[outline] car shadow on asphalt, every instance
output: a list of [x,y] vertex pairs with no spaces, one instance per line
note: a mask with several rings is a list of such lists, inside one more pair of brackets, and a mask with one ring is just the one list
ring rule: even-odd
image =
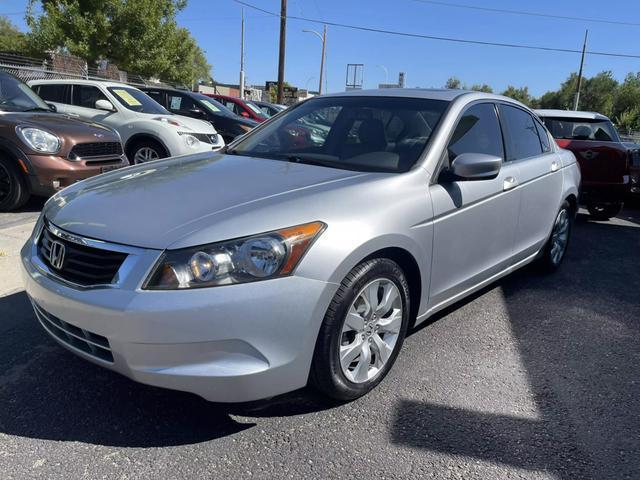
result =
[[195,395],[148,386],[131,381],[125,377],[87,362],[66,351],[47,336],[33,315],[30,303],[25,293],[21,292],[0,298],[0,433],[40,439],[80,442],[99,445],[127,447],[161,447],[199,443],[234,434],[255,426],[249,419],[243,421],[242,416],[260,417],[287,416],[322,410],[332,406],[305,389],[268,400],[235,405],[219,404],[208,402]]
[[[580,214],[574,226],[574,233],[565,263],[555,275],[545,275],[531,265],[488,288],[501,288],[504,297],[512,332],[538,413],[535,418],[475,411],[434,404],[403,400],[398,405],[391,433],[393,442],[411,447],[498,463],[527,470],[548,472],[556,478],[573,479],[637,478],[640,474],[640,414],[640,383],[637,372],[640,350],[640,227],[601,222],[592,222]],[[622,219],[640,225],[638,211],[625,211]],[[495,399],[487,399],[490,406]]]

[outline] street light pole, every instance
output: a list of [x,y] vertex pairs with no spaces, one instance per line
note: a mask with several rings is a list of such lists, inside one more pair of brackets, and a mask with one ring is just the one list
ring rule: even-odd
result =
[[302,31],[308,33],[312,33],[315,35],[321,40],[322,44],[321,60],[319,82],[319,87],[318,91],[321,96],[323,89],[324,68],[326,53],[326,41],[327,27],[328,26],[324,25],[323,32],[322,34],[314,30],[305,29]]
[[244,60],[244,48],[245,32],[245,28],[244,7],[242,10],[241,33],[241,47],[240,70],[240,77],[239,81],[240,99],[245,99],[245,83]]
[[388,84],[388,70],[386,66],[379,64],[381,65],[376,65],[379,67],[384,71],[385,75],[385,84]]
[[576,93],[575,97],[574,110],[578,110],[579,106],[580,97],[582,80],[582,76],[585,56],[587,44],[588,30],[586,30],[585,35],[580,65],[578,76]]

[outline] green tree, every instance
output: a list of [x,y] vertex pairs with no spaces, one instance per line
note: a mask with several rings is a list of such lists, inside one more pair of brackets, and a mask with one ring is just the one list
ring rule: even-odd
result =
[[27,51],[27,39],[26,35],[17,29],[7,17],[0,17],[0,51],[14,52],[23,53]]
[[461,81],[456,77],[450,77],[446,82],[444,86],[444,88],[449,89],[463,89],[464,87]]
[[501,93],[501,95],[514,99],[524,104],[533,108],[537,107],[537,100],[531,96],[526,86],[519,88],[509,85],[506,90]]
[[471,90],[476,91],[488,93],[493,93],[493,89],[490,85],[486,84],[481,84],[483,85],[477,84],[475,84],[471,86]]
[[614,105],[619,86],[618,82],[614,79],[611,71],[604,71],[588,79],[583,79],[581,91],[579,109],[582,110],[598,112],[612,118]]
[[[188,31],[177,26],[175,17],[186,5],[186,0],[29,0],[27,22],[30,28],[29,43],[32,50],[43,52],[47,50],[62,50],[85,59],[90,64],[106,58],[123,70],[147,76],[154,76],[179,83],[190,84],[207,77],[210,67],[207,63],[204,54]],[[36,15],[34,6],[42,3],[42,15]]]
[[[269,98],[270,103],[276,103],[277,101],[277,85],[274,85],[270,88],[269,93]],[[287,81],[283,82],[283,87],[291,87],[291,86]]]

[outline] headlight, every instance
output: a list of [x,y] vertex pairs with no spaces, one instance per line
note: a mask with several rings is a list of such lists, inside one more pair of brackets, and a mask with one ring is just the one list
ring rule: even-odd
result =
[[35,151],[46,153],[57,153],[60,149],[61,145],[61,141],[59,137],[47,131],[38,128],[26,127],[18,127],[16,130],[22,141]]
[[188,134],[180,134],[183,138],[186,145],[191,148],[197,148],[200,142],[195,136]]
[[167,290],[209,287],[249,282],[285,276],[291,274],[312,243],[327,226],[321,222],[314,222],[280,230],[234,240],[186,249],[165,251],[144,285],[143,289],[154,290]]

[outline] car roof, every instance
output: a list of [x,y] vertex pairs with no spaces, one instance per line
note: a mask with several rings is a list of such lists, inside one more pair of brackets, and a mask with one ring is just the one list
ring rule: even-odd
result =
[[35,80],[28,82],[31,84],[36,84],[40,85],[49,84],[74,84],[97,85],[102,85],[106,87],[114,87],[119,88],[126,87],[130,88],[139,89],[138,88],[122,82],[109,81],[105,80],[97,80],[75,79],[54,79],[50,80]]
[[595,120],[609,120],[609,118],[603,115],[596,112],[582,111],[569,110],[549,109],[537,109],[533,111],[539,116],[544,117],[571,118],[572,119]]

